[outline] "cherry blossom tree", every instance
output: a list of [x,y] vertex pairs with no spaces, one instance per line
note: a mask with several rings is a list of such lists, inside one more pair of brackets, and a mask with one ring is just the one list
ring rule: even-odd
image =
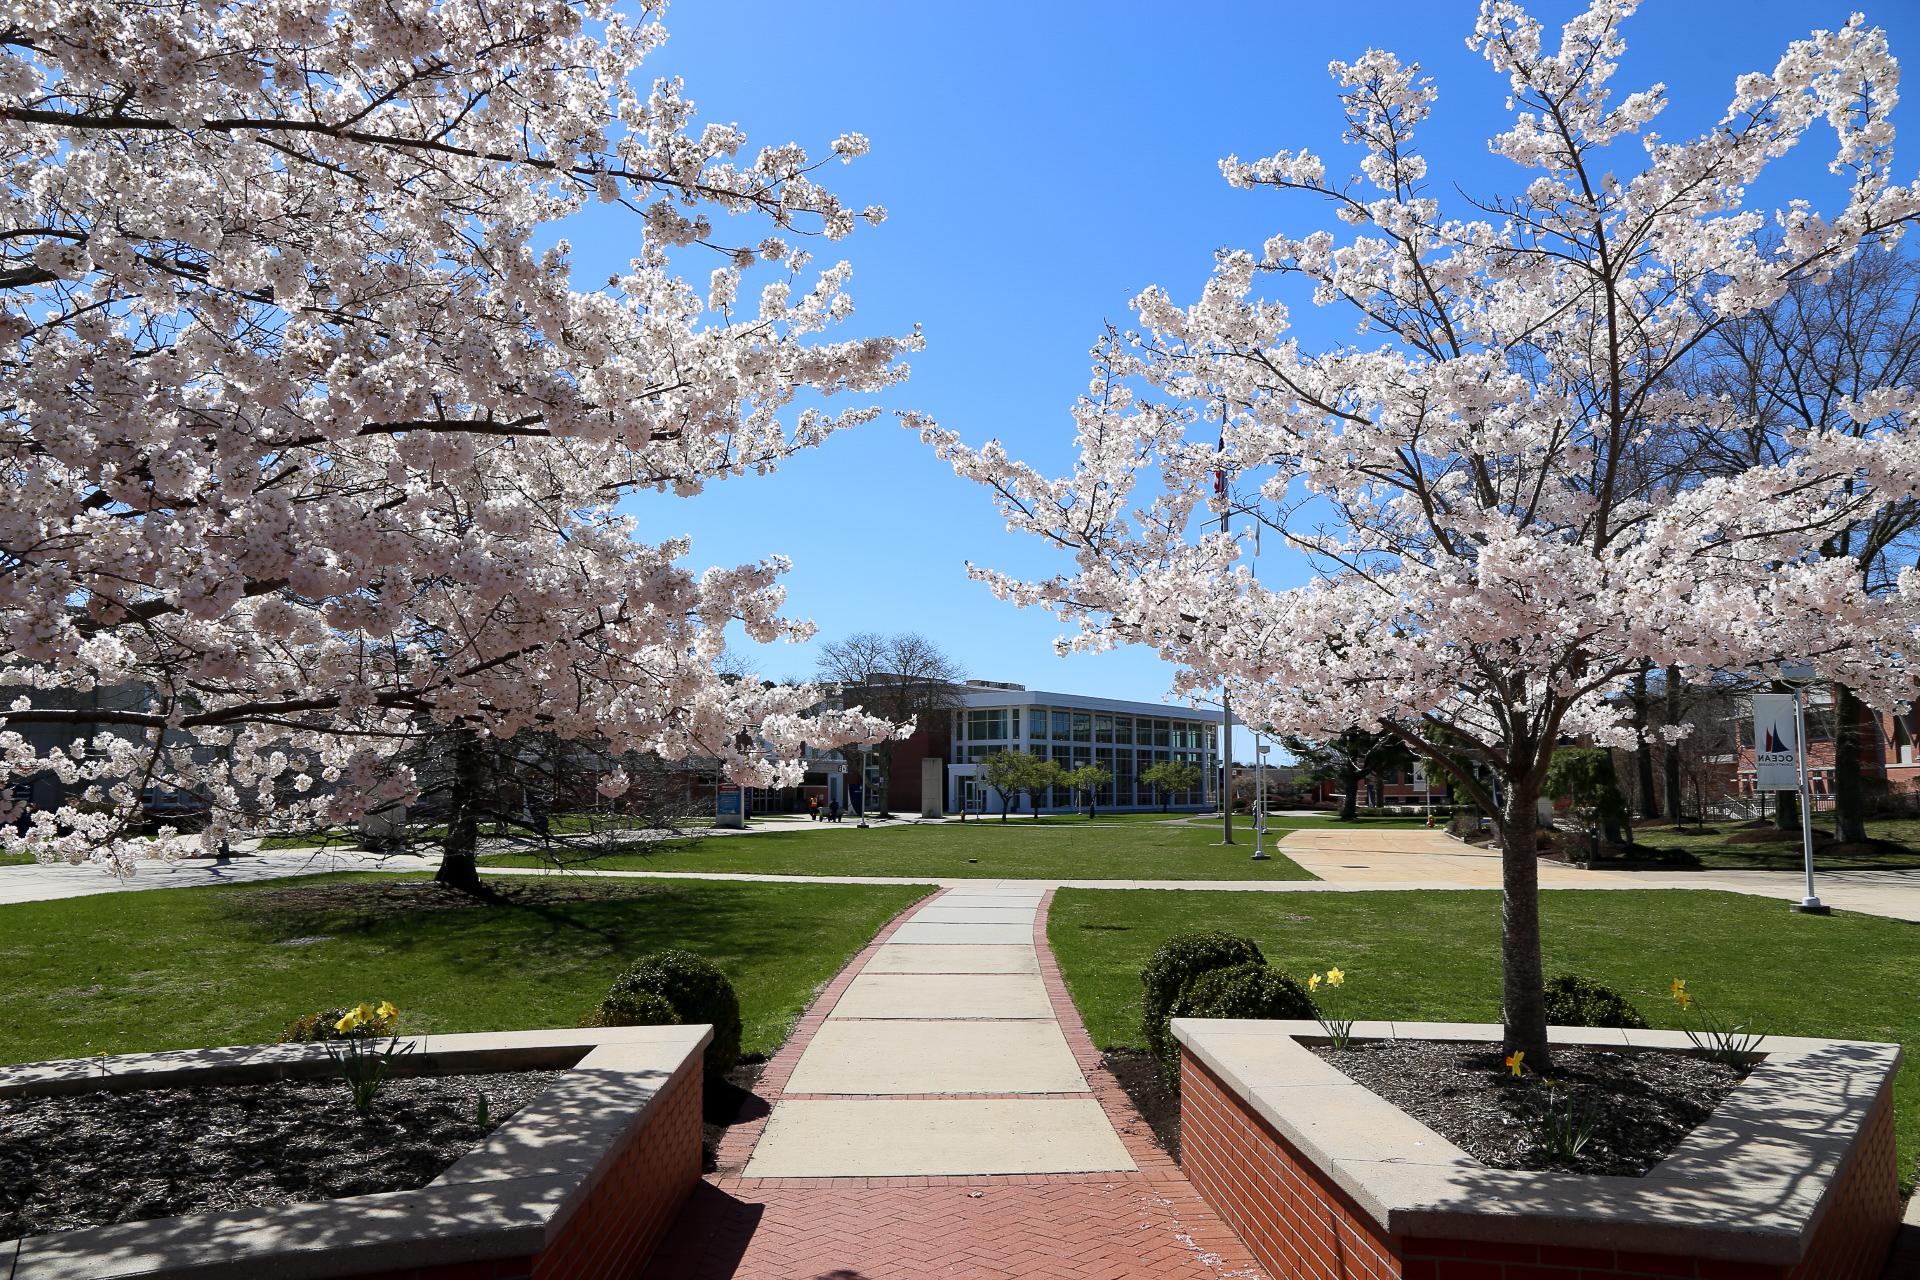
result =
[[[612,754],[713,755],[736,780],[764,786],[792,778],[800,745],[882,736],[890,726],[857,713],[816,714],[814,690],[715,677],[728,623],[762,643],[810,633],[782,615],[781,559],[696,572],[685,540],[646,542],[621,502],[691,497],[718,479],[761,473],[877,411],[828,403],[895,385],[918,335],[834,338],[851,311],[845,262],[816,269],[806,243],[839,240],[884,211],[848,207],[818,180],[822,166],[856,160],[868,142],[848,133],[816,156],[791,143],[753,150],[735,126],[699,123],[679,81],[639,76],[665,35],[654,2],[632,13],[601,0],[529,4],[291,0],[227,3],[30,0],[0,19],[0,205],[0,681],[0,784],[51,769],[78,798],[4,837],[4,848],[117,864],[186,847],[131,833],[143,788],[195,788],[213,802],[207,844],[268,821],[349,822],[414,790],[395,753],[429,729],[594,739]],[[562,222],[594,206],[624,221],[626,266],[600,280],[577,282]]]
[[[1737,405],[1690,391],[1675,370],[1719,327],[1894,241],[1920,205],[1920,192],[1891,178],[1896,66],[1882,33],[1858,20],[1792,44],[1772,70],[1740,76],[1726,114],[1693,139],[1673,141],[1648,128],[1667,104],[1662,85],[1617,95],[1611,87],[1635,0],[1596,0],[1553,41],[1518,4],[1484,0],[1470,42],[1508,83],[1512,124],[1491,145],[1524,173],[1512,189],[1441,205],[1414,140],[1436,97],[1417,67],[1377,49],[1331,67],[1361,174],[1344,182],[1304,151],[1221,163],[1233,186],[1316,198],[1354,232],[1274,236],[1258,251],[1224,251],[1197,302],[1183,308],[1157,287],[1137,297],[1138,331],[1109,331],[1096,347],[1093,385],[1076,407],[1078,464],[1058,479],[919,417],[907,418],[957,471],[992,488],[1009,522],[1070,552],[1072,569],[1040,582],[974,568],[1004,599],[1049,608],[1076,627],[1073,646],[1149,643],[1179,667],[1179,691],[1197,697],[1225,685],[1243,718],[1314,738],[1377,721],[1452,776],[1493,814],[1503,853],[1503,1012],[1507,1047],[1547,1061],[1537,901],[1537,803],[1554,745],[1585,734],[1602,743],[1630,736],[1620,690],[1645,661],[1682,670],[1767,669],[1801,656],[1880,706],[1908,696],[1912,585],[1872,598],[1852,566],[1818,554],[1824,536],[1914,492],[1913,389],[1864,388],[1847,414],[1863,431],[1804,430],[1790,453],[1716,476],[1674,472],[1662,435],[1745,429]],[[1748,207],[1748,187],[1820,125],[1833,136],[1834,211],[1800,200],[1772,213]],[[1288,306],[1267,287],[1295,280],[1358,322],[1359,340],[1315,352],[1290,333]],[[1298,590],[1266,587],[1242,560],[1253,529],[1306,557],[1316,576]],[[1498,802],[1470,765],[1498,782]]]

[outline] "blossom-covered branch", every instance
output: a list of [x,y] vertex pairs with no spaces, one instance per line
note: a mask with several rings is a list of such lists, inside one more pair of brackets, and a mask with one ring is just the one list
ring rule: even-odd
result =
[[[872,394],[899,382],[918,335],[835,338],[852,311],[845,262],[816,269],[806,246],[885,215],[847,207],[817,178],[821,167],[863,155],[866,139],[847,133],[818,157],[791,143],[752,151],[734,126],[697,123],[678,80],[639,78],[664,36],[653,5],[633,16],[601,0],[534,6],[443,0],[411,8],[304,0],[214,6],[51,0],[18,10],[0,36],[0,118],[7,121],[0,206],[0,675],[11,688],[0,731],[6,778],[51,770],[93,802],[40,812],[7,846],[121,862],[171,847],[130,837],[142,787],[199,789],[214,802],[208,842],[261,822],[346,821],[410,792],[394,745],[438,725],[508,736],[531,728],[666,756],[711,755],[745,783],[793,776],[800,747],[882,736],[892,727],[859,714],[817,714],[815,691],[724,680],[712,671],[729,623],[761,642],[809,634],[782,614],[781,560],[695,573],[684,540],[647,544],[619,504],[761,471],[876,413],[868,404],[833,410],[821,398]],[[598,287],[579,286],[568,243],[545,230],[597,204],[627,211],[633,258]],[[90,741],[49,743],[46,725],[109,725]],[[715,218],[758,229],[721,244]]]

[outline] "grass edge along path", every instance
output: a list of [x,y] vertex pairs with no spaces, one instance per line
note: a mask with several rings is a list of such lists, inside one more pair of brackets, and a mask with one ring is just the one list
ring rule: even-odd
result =
[[[1899,1042],[1908,1054],[1895,1083],[1894,1106],[1902,1191],[1912,1191],[1920,1145],[1920,1007],[1912,998],[1912,974],[1920,970],[1920,928],[1905,922],[1843,912],[1827,918],[1796,915],[1774,900],[1702,890],[1552,890],[1541,893],[1546,973],[1577,973],[1621,989],[1654,1028],[1685,1025],[1666,987],[1677,976],[1713,1011],[1763,1033]],[[1048,937],[1070,992],[1097,1048],[1145,1048],[1139,1032],[1139,971],[1155,948],[1174,932],[1220,929],[1253,937],[1272,964],[1300,978],[1336,965],[1347,972],[1339,1014],[1366,1019],[1498,1022],[1500,1007],[1498,891],[1385,891],[1333,894],[1203,893],[1157,890],[1060,889],[1053,898]]]
[[404,1013],[403,1031],[426,1034],[576,1026],[620,969],[643,952],[677,946],[707,956],[728,973],[741,998],[746,1054],[759,1057],[777,1049],[810,999],[893,917],[934,888],[922,885],[848,885],[657,881],[573,881],[562,887],[571,898],[522,905],[418,909],[407,896],[426,886],[422,877],[336,873],[245,885],[159,890],[0,906],[0,1063],[274,1041],[290,1019],[313,1010],[379,998],[392,999]]
[[[1217,828],[1178,824],[1040,824],[994,821],[984,823],[897,825],[863,830],[846,821],[832,830],[804,829],[688,841],[671,840],[566,862],[579,869],[815,875],[1146,880],[1310,880],[1316,878],[1277,851],[1280,828],[1269,831],[1270,859],[1252,862],[1253,836],[1240,833],[1234,846],[1221,846]],[[536,854],[516,853],[484,857],[486,865],[512,867],[551,865]]]

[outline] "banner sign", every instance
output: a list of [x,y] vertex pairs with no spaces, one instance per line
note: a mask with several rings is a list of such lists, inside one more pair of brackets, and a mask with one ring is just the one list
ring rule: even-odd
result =
[[1799,748],[1794,695],[1769,693],[1753,695],[1756,772],[1756,788],[1761,791],[1798,790],[1800,783],[1798,765]]
[[724,786],[718,790],[716,797],[716,826],[726,828],[745,828],[744,797],[743,790],[736,786]]

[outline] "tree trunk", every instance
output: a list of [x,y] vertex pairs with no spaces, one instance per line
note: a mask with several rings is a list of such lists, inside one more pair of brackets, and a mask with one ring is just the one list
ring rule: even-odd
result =
[[[1684,808],[1682,795],[1680,754],[1676,744],[1667,743],[1664,755],[1664,771],[1665,805],[1667,815],[1676,827],[1682,825]],[[1670,666],[1665,669],[1665,702],[1666,724],[1672,726],[1680,724],[1683,714],[1681,677],[1678,667]]]
[[1525,1052],[1526,1066],[1542,1072],[1549,1067],[1539,913],[1537,784],[1517,781],[1509,786],[1505,804],[1502,861],[1503,887],[1502,930],[1503,1012],[1504,1049],[1508,1053]]
[[1648,667],[1643,666],[1633,681],[1631,693],[1636,744],[1635,762],[1638,811],[1642,818],[1659,818],[1660,812],[1655,786],[1652,751],[1648,733],[1650,708],[1648,685]]
[[455,735],[447,835],[443,848],[443,858],[434,878],[436,882],[475,896],[485,896],[485,889],[477,872],[477,844],[483,780],[483,749],[477,733],[468,729],[457,729]]
[[1344,777],[1344,793],[1340,819],[1344,821],[1354,821],[1357,817],[1357,796],[1360,780],[1359,772],[1348,772]]
[[1833,687],[1834,703],[1834,759],[1835,839],[1845,844],[1866,841],[1865,800],[1860,753],[1863,737],[1859,723],[1861,705],[1849,687],[1836,682]]
[[1781,790],[1774,793],[1775,799],[1774,825],[1776,830],[1783,832],[1798,832],[1800,827],[1798,797],[1798,792]]

